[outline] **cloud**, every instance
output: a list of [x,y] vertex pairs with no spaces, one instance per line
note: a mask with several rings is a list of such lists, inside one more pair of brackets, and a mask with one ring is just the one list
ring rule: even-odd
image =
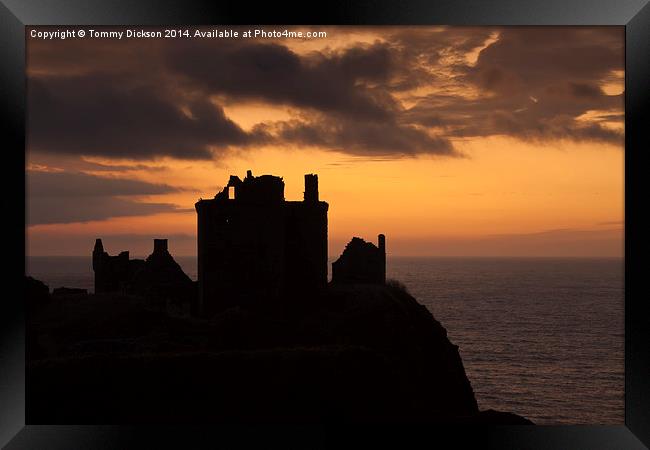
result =
[[314,146],[336,150],[353,155],[366,156],[389,156],[400,157],[426,153],[449,156],[457,154],[448,140],[431,135],[425,130],[420,127],[407,124],[401,125],[392,121],[379,122],[354,120],[345,121],[325,118],[315,121],[296,121],[280,122],[271,127],[262,127],[267,132],[276,136],[279,141],[305,146]]
[[27,204],[27,225],[81,222],[108,219],[112,217],[149,215],[165,212],[177,212],[186,211],[168,203],[156,203],[136,201],[133,197],[138,196],[167,194],[178,191],[178,189],[164,184],[153,184],[135,180],[103,178],[80,173],[27,171],[27,193],[29,197]]
[[262,101],[291,105],[301,108],[308,108],[331,114],[378,119],[390,117],[399,106],[397,102],[381,88],[373,89],[371,85],[382,84],[387,80],[393,68],[390,51],[387,45],[379,43],[368,46],[358,46],[331,53],[313,52],[308,55],[299,55],[285,46],[276,43],[242,42],[216,45],[204,42],[184,42],[166,47],[166,63],[170,70],[183,76],[188,83],[209,93],[225,95],[233,99]]
[[[598,141],[622,144],[623,131],[604,124],[608,120],[622,121],[624,99],[622,94],[608,95],[601,86],[624,68],[623,31],[619,28],[559,28],[513,27],[500,30],[498,40],[481,50],[475,65],[456,66],[459,81],[478,88],[478,95],[473,97],[433,92],[422,98],[405,115],[416,123],[437,128],[443,135],[451,137],[477,137],[503,134],[526,140],[572,139],[578,141]],[[590,111],[609,111],[613,113],[590,121],[579,120],[580,116]]]
[[[356,155],[390,155],[397,157],[426,153],[454,157],[453,139],[505,135],[524,140],[546,141],[564,139],[622,144],[623,95],[603,89],[608,82],[622,84],[621,75],[624,68],[623,27],[386,27],[365,30],[377,39],[318,47],[305,52],[300,43],[277,40],[190,40],[30,42],[29,46],[28,119],[29,148],[36,151],[146,160],[167,156],[185,159],[220,159],[231,149],[245,149],[262,145],[312,145]],[[291,120],[266,120],[245,131],[221,107],[248,104],[289,107]],[[341,35],[347,32],[343,27],[331,31]]]
[[[181,75],[195,88],[202,89],[213,95],[227,96],[231,101],[249,101],[286,104],[295,107],[310,110],[289,121],[277,121],[258,125],[254,129],[269,137],[270,143],[315,146],[356,155],[392,155],[396,157],[426,153],[441,155],[457,155],[447,138],[433,135],[415,123],[404,123],[400,121],[404,108],[391,92],[424,83],[425,73],[414,66],[415,55],[406,52],[409,46],[377,41],[372,44],[355,44],[343,49],[311,52],[307,54],[297,54],[285,46],[274,43],[247,42],[218,47],[208,44],[169,46],[166,53],[168,67]],[[421,79],[417,81],[408,81],[416,71]],[[483,41],[483,36],[470,45],[476,45]]]
[[498,40],[481,51],[476,64],[468,70],[468,79],[494,92],[514,92],[519,90],[542,89],[547,86],[565,82],[597,83],[608,75],[611,70],[624,70],[624,55],[623,51],[624,31],[623,27],[508,27],[500,30]]
[[29,195],[40,198],[57,197],[86,197],[146,195],[157,195],[178,192],[179,188],[163,184],[154,184],[137,180],[99,177],[81,173],[28,171],[27,178]]
[[223,109],[204,98],[187,99],[175,98],[161,86],[134,83],[126,78],[96,74],[89,74],[81,76],[30,77],[28,88],[28,140],[30,149],[35,151],[141,159],[169,156],[181,159],[212,159],[212,148],[223,149],[233,145],[242,146],[247,145],[261,137],[248,134],[224,115]]
[[59,198],[46,199],[42,198],[30,199],[27,218],[29,225],[50,224],[59,224],[105,220],[113,217],[140,216],[168,212],[179,212],[173,204],[165,203],[143,203],[130,200],[108,197],[100,197],[90,201],[76,201],[72,204],[69,199]]

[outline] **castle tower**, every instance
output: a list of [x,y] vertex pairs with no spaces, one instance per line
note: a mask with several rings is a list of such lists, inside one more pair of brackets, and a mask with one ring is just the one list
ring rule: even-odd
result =
[[[274,300],[296,294],[308,298],[314,291],[327,287],[327,203],[319,200],[317,174],[305,174],[304,200],[300,201],[286,201],[284,197],[284,182],[281,177],[266,175],[254,176],[250,169],[243,180],[233,174],[224,189],[209,200],[201,199],[195,205],[197,216],[197,228],[198,310],[200,315],[209,316],[215,312],[234,306]],[[235,189],[234,196],[229,195],[231,186]]]
[[318,181],[318,176],[315,174],[305,174],[305,181],[304,202],[319,202]]

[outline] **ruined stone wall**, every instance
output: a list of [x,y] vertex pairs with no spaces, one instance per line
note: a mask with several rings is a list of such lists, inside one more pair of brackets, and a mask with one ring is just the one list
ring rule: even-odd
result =
[[385,235],[379,235],[378,240],[378,247],[355,236],[346,246],[342,254],[332,265],[332,283],[339,284],[369,283],[372,284],[384,284],[386,280],[386,262],[385,239]]
[[93,252],[93,269],[95,273],[95,293],[100,293],[117,292],[122,291],[132,275],[129,262],[129,252],[125,251],[116,256],[111,256],[104,251],[101,239],[97,239],[95,245]]
[[95,274],[95,294],[117,292],[166,300],[170,299],[188,302],[194,301],[191,297],[194,290],[193,282],[184,272],[168,251],[167,239],[154,239],[154,248],[152,253],[146,260],[138,259],[129,259],[129,252],[125,251],[116,256],[112,256],[104,251],[101,239],[97,239],[93,253],[93,267]]

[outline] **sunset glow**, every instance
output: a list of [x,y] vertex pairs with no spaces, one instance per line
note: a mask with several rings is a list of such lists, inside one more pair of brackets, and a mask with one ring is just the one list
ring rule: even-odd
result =
[[[29,108],[28,113],[28,213],[28,255],[88,255],[96,237],[102,237],[109,253],[130,249],[133,255],[147,255],[152,237],[169,237],[172,254],[191,255],[196,253],[196,200],[213,197],[233,174],[243,177],[246,172],[283,176],[287,200],[301,200],[305,173],[318,173],[321,199],[329,202],[329,255],[335,258],[352,235],[375,241],[378,233],[386,234],[389,255],[448,256],[623,256],[624,187],[623,104],[623,28],[338,28],[325,28],[328,38],[307,40],[221,41],[192,42],[156,40],[83,40],[47,41],[28,39]],[[212,55],[217,63],[239,64],[247,70],[210,77]],[[298,72],[294,91],[272,79],[292,76],[291,70]],[[115,114],[132,102],[136,112],[117,119]],[[250,73],[255,64],[271,75]],[[87,114],[81,121],[73,118],[83,107]],[[105,102],[88,111],[89,102]],[[160,112],[165,106],[176,110],[173,114]],[[115,97],[129,87],[124,100]],[[339,91],[341,99],[328,98]]]

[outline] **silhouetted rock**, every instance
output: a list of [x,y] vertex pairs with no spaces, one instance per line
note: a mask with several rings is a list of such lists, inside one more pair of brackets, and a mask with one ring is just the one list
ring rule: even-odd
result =
[[25,299],[28,304],[37,304],[46,302],[50,300],[50,296],[49,287],[41,281],[37,280],[30,276],[25,276]]
[[47,349],[34,345],[28,368],[30,422],[64,423],[221,422],[242,423],[293,422],[334,422],[515,423],[518,416],[479,412],[470,383],[467,378],[456,346],[447,339],[446,331],[427,309],[399,287],[349,284],[331,287],[319,297],[304,300],[312,306],[300,309],[288,304],[230,308],[208,320],[174,318],[147,307],[148,303],[115,295],[92,296],[88,302],[66,303],[65,309],[52,310],[35,321],[35,331],[47,345]]

